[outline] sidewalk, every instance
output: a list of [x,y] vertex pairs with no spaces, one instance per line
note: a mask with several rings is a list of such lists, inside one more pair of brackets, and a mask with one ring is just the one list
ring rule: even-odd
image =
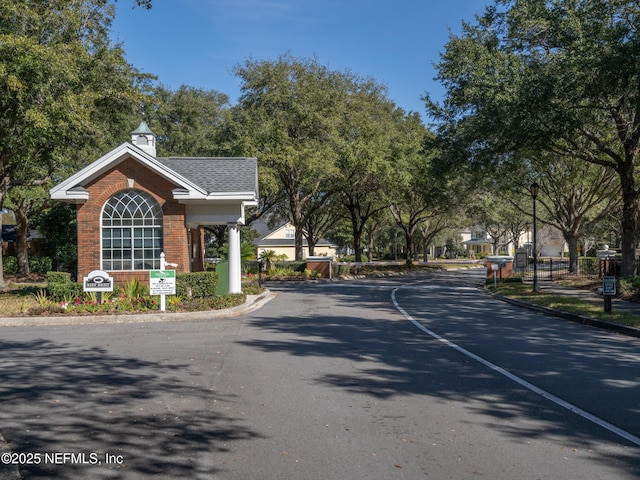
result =
[[[640,338],[640,328],[625,326],[576,314],[561,311],[498,295],[502,300],[551,315],[584,324]],[[595,292],[588,290],[560,285],[551,281],[543,281],[538,283],[538,287],[540,291],[564,296],[577,298],[584,302],[591,303],[600,307],[604,312],[604,300],[603,296]],[[623,300],[616,298],[612,298],[612,312],[622,312],[636,314],[640,315],[640,304]]]

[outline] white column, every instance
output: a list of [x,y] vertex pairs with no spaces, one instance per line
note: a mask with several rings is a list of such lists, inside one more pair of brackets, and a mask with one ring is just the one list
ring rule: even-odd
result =
[[240,236],[240,231],[237,223],[228,223],[228,234],[229,248],[228,252],[229,260],[229,293],[241,293],[241,259]]

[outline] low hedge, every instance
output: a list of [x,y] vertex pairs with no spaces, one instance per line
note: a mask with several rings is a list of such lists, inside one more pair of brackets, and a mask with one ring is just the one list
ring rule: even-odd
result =
[[48,284],[55,283],[72,283],[71,274],[67,272],[50,271],[46,273],[46,280]]
[[349,275],[350,273],[350,265],[348,264],[335,264],[333,267],[334,271],[333,269],[334,274],[338,276],[343,275]]
[[46,274],[47,285],[46,289],[48,298],[53,301],[58,302],[75,299],[83,294],[83,288],[82,284],[72,281],[70,273],[66,272],[48,271]]
[[57,302],[68,301],[80,297],[84,294],[82,283],[72,282],[67,283],[48,283],[46,289],[48,298],[53,301]]
[[[197,272],[193,273],[179,273],[176,277],[176,294],[184,299],[205,299],[215,297],[218,280],[218,274],[215,272]],[[51,300],[56,302],[73,299],[83,295],[83,285],[77,282],[73,282],[69,273],[65,272],[47,272],[47,295]]]
[[218,274],[215,272],[195,272],[193,273],[179,273],[176,277],[176,294],[184,299],[195,299],[206,298],[215,296],[218,280]]

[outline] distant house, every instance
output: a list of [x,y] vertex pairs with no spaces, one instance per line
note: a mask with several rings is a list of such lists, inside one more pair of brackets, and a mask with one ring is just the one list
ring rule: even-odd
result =
[[493,241],[487,237],[485,230],[474,228],[472,229],[466,229],[461,231],[462,243],[470,254],[477,255],[485,254],[486,255],[491,255],[493,251]]
[[[568,255],[568,246],[564,239],[561,232],[557,229],[546,225],[539,225],[537,231],[537,244],[538,256],[543,257],[556,257],[565,255]],[[531,232],[526,232],[521,238],[521,246],[526,246],[532,242],[533,237]],[[526,241],[524,238],[526,234]]]
[[[286,256],[286,260],[295,260],[295,229],[293,225],[289,223],[284,224],[274,228],[269,228],[266,222],[254,222],[250,225],[260,236],[253,242],[256,247],[258,256],[263,252],[267,250],[273,250],[278,255]],[[314,256],[335,256],[337,246],[325,239],[321,239],[315,244]],[[303,258],[306,258],[309,254],[308,242],[305,238],[303,241]]]
[[[537,244],[538,256],[545,257],[554,257],[561,256],[569,250],[561,233],[556,229],[546,225],[539,225],[537,233]],[[469,253],[477,255],[481,254],[488,255],[492,255],[494,243],[482,229],[478,228],[462,230],[461,233],[463,239],[462,243]],[[502,255],[515,255],[515,250],[513,242],[501,242],[499,246],[497,254]],[[522,233],[519,239],[519,246],[532,249],[532,245],[533,233],[528,230]]]

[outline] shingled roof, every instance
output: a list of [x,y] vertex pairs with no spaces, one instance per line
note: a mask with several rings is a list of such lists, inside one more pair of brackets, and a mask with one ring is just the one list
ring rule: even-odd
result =
[[156,158],[129,142],[126,142],[54,187],[50,191],[51,199],[83,204],[88,198],[88,193],[85,187],[91,181],[126,159],[133,159],[175,184],[174,197],[182,202],[217,200],[257,203],[258,190],[257,160],[253,158],[237,157],[174,157]]
[[257,162],[256,158],[236,157],[160,157],[156,159],[168,168],[210,193],[253,192],[257,184]]

